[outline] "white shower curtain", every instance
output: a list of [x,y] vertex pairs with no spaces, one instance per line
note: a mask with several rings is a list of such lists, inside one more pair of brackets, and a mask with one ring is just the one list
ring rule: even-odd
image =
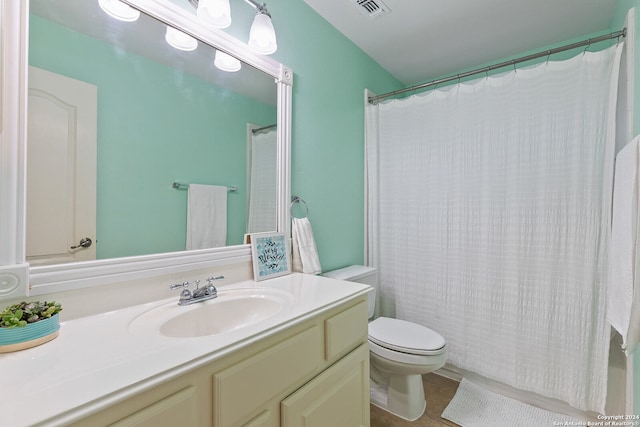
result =
[[621,44],[597,53],[584,52],[567,61],[550,61],[537,66],[367,107],[366,116],[368,261],[380,269],[382,313],[426,325],[444,335],[449,347],[449,363],[512,386],[566,401],[576,408],[603,412],[606,398],[609,327],[605,320],[607,267],[614,152],[616,89]]
[[252,134],[248,168],[249,172],[248,183],[248,192],[247,233],[265,232],[277,230],[276,198],[277,194],[277,132],[275,127],[268,130]]

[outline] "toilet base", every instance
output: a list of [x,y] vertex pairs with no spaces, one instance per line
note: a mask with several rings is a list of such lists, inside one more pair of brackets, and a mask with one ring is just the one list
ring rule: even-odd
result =
[[394,415],[409,421],[414,421],[422,416],[426,408],[426,403],[423,386],[422,375],[396,376],[392,375],[388,376],[378,372],[377,375],[372,375],[370,383],[370,400],[372,404]]

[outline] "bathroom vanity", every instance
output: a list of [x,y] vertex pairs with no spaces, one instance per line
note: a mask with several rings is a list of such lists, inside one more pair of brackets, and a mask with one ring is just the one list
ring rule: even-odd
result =
[[[0,2],[0,20],[4,35],[0,39],[0,139],[2,174],[0,181],[1,214],[0,223],[0,298],[5,303],[27,299],[53,299],[63,304],[60,337],[44,345],[19,352],[0,355],[0,387],[5,395],[0,401],[0,426],[168,426],[218,427],[229,426],[369,426],[369,353],[367,343],[367,285],[296,273],[256,283],[250,279],[251,248],[249,244],[206,249],[127,256],[121,254],[90,261],[31,266],[25,257],[27,140],[29,2]],[[275,212],[276,230],[290,236],[290,162],[293,71],[271,58],[251,51],[247,45],[222,31],[213,30],[197,19],[195,11],[166,0],[125,0],[144,15],[141,21],[155,20],[163,31],[167,25],[196,37],[201,49],[219,49],[266,75],[275,85],[277,135]],[[238,264],[245,274],[218,287],[219,297],[187,307],[178,306],[178,293],[169,298],[169,284],[220,274],[227,276]],[[105,21],[108,39],[120,31],[112,21]],[[96,13],[87,15],[102,22],[109,17]],[[246,122],[242,124],[241,144],[245,144]],[[121,32],[134,28],[128,22]],[[162,36],[154,42],[164,47]],[[38,4],[54,8],[49,1]],[[176,177],[166,177],[167,186]],[[130,238],[120,246],[128,248]],[[84,7],[98,2],[82,2]]]
[[[193,327],[179,318],[188,310],[201,308],[177,306],[177,297],[78,319],[62,323],[59,338],[45,345],[20,352],[0,355],[3,389],[14,383],[12,398],[0,401],[0,418],[5,426],[192,426],[196,427],[369,425],[369,350],[367,344],[367,286],[320,277],[296,273],[260,283],[245,281],[220,288],[219,305],[236,298],[240,309],[245,300],[265,300],[277,293],[282,308],[254,324],[249,320],[231,330],[196,332],[201,336],[189,336]],[[186,327],[184,336],[163,335],[162,322]],[[149,318],[158,322],[155,328],[148,327]]]

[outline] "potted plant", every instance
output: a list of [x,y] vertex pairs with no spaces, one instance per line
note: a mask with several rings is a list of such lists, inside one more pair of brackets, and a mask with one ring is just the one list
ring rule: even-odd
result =
[[62,309],[60,304],[54,301],[48,302],[32,301],[34,302],[23,302],[6,307],[0,314],[0,353],[11,352],[33,347],[48,342],[58,336],[59,328],[59,318],[58,314]]

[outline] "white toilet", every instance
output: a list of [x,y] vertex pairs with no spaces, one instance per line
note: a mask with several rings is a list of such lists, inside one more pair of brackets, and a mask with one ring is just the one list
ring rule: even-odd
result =
[[371,285],[375,291],[368,294],[369,318],[368,336],[370,348],[370,379],[371,403],[397,416],[412,421],[418,419],[424,412],[426,404],[422,380],[422,375],[438,369],[445,365],[447,355],[446,342],[442,336],[428,328],[406,321],[384,317],[379,317],[373,320],[378,284],[378,276],[376,268],[354,265],[322,274],[328,277]]

